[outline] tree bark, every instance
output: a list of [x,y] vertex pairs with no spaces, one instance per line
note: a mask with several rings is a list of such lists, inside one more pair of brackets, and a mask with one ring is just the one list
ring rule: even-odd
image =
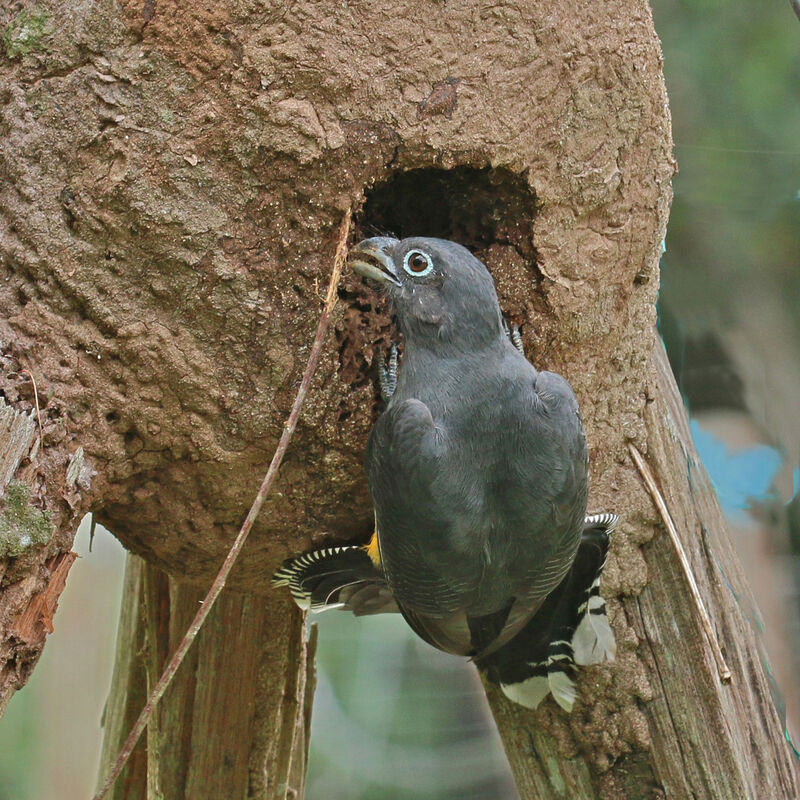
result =
[[[52,447],[42,454],[42,437],[36,412],[25,410],[26,401],[14,403],[22,408],[14,408],[0,395],[0,715],[4,712],[14,692],[25,684],[40,656],[48,633],[52,632],[59,598],[76,555],[70,550],[75,531],[88,505],[93,474],[85,463],[82,448],[70,453],[66,447]],[[6,373],[2,378],[5,398],[20,398],[16,386],[33,387],[19,372],[19,363],[12,359],[0,358]],[[53,423],[45,426],[45,443],[53,432]]]
[[[793,798],[799,796],[798,773],[774,706],[751,621],[743,610],[753,606],[742,568],[730,542],[715,495],[693,445],[686,412],[660,341],[655,336],[647,420],[646,455],[688,554],[733,678],[730,684],[723,683],[688,590],[675,548],[663,528],[643,547],[648,583],[639,594],[610,602],[615,629],[624,628],[617,664],[581,673],[579,703],[570,716],[550,706],[530,715],[509,703],[493,686],[487,691],[523,798],[700,798]],[[621,536],[646,541],[663,523],[643,485],[627,493]],[[612,674],[621,666],[627,672],[625,689],[635,702],[623,702]],[[625,565],[616,560],[609,565],[609,583],[616,584]],[[637,481],[636,466],[629,459],[619,465],[620,472]],[[633,654],[642,662],[633,670],[631,660]]]
[[[53,513],[54,537],[2,585],[4,604],[33,575],[42,587],[48,559],[68,553],[76,517],[88,508],[133,552],[170,575],[136,590],[171,611],[135,611],[128,597],[125,643],[153,629],[158,635],[147,652],[157,663],[175,636],[158,633],[189,614],[187,580],[206,585],[220,565],[274,449],[307,354],[344,209],[357,206],[354,239],[377,230],[456,239],[473,248],[495,277],[502,309],[519,326],[532,361],[567,376],[581,401],[592,461],[592,508],[617,510],[624,518],[605,577],[621,651],[616,664],[585,672],[582,713],[522,715],[494,705],[522,787],[530,760],[530,729],[548,776],[542,797],[581,791],[603,798],[647,796],[690,788],[704,798],[713,782],[693,760],[699,741],[683,753],[665,743],[688,728],[668,713],[682,707],[695,733],[710,713],[722,754],[740,756],[726,786],[744,786],[756,755],[733,708],[758,715],[750,724],[772,746],[774,719],[751,696],[764,682],[749,638],[736,639],[735,685],[719,694],[702,662],[700,636],[681,641],[681,684],[665,679],[653,643],[674,635],[669,611],[685,587],[661,566],[674,563],[660,536],[645,549],[656,521],[627,455],[630,441],[647,454],[684,532],[690,531],[687,485],[680,486],[665,389],[657,387],[652,357],[658,266],[674,168],[660,50],[649,9],[642,0],[507,2],[401,0],[184,3],[173,0],[97,0],[17,2],[2,9],[0,199],[0,342],[15,374],[0,386],[14,409],[29,413],[34,404],[21,368],[37,376],[47,446],[28,454],[40,509]],[[342,540],[368,536],[372,517],[359,461],[379,402],[371,370],[394,335],[387,310],[374,292],[348,275],[339,292],[345,301],[279,481],[229,582],[232,590],[261,595],[277,563],[321,536]],[[279,625],[300,625],[284,598],[230,600],[272,609],[232,632],[237,643],[257,629],[268,648],[293,640],[296,651],[274,661],[281,676],[271,687],[300,685],[301,639]],[[726,648],[738,633],[711,577],[703,585]],[[113,741],[126,714],[121,684],[135,658],[124,643],[109,724]],[[167,750],[162,719],[148,772],[150,782],[173,780]],[[226,730],[205,699],[192,719],[214,731],[214,753],[224,753]],[[789,786],[788,754],[773,746],[763,773]],[[186,731],[191,682],[179,681],[171,723]],[[6,649],[0,675],[12,689],[26,679]],[[289,728],[260,728],[266,742],[284,753]],[[259,651],[227,650],[235,675]],[[84,469],[69,489],[65,475],[79,448]],[[208,669],[221,658],[222,630],[209,645]],[[0,617],[6,641],[19,611]],[[680,631],[696,631],[694,619],[681,609]],[[703,552],[695,545],[692,558],[703,568]]]
[[[314,675],[313,666],[314,639],[306,643],[302,614],[284,597],[263,598],[225,590],[157,709],[153,719],[110,795],[117,800],[159,798],[209,800],[223,797],[249,799],[303,796]],[[105,735],[99,778],[102,782],[160,674],[196,612],[204,592],[180,582],[134,556],[128,556],[114,674],[104,716]]]

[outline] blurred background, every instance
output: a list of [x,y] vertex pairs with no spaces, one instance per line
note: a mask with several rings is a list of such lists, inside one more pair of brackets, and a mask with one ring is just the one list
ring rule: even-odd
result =
[[[800,27],[788,1],[744,4],[731,0],[654,0],[655,23],[663,44],[679,172],[674,181],[674,200],[663,260],[658,323],[690,414],[695,441],[717,490],[758,601],[758,608],[742,608],[763,641],[763,657],[774,679],[774,701],[796,732],[800,723],[800,383]],[[308,800],[508,800],[517,796],[474,669],[461,660],[436,652],[414,637],[401,620],[387,616],[360,620],[333,611],[320,618],[319,682],[314,705]],[[86,522],[77,536],[75,549],[82,556],[74,565],[55,620],[56,629],[29,684],[13,698],[0,727],[0,800],[86,800],[94,789],[101,737],[100,718],[109,683],[122,581],[124,552],[111,535],[99,528],[90,554]]]

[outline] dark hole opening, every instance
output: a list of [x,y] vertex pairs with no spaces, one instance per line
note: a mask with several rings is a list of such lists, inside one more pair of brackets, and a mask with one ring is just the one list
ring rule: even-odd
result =
[[369,191],[358,222],[358,231],[362,236],[389,235],[402,239],[411,236],[428,236],[449,239],[459,242],[475,252],[484,250],[494,243],[511,245],[527,257],[533,258],[532,221],[535,215],[535,197],[523,177],[508,170],[460,166],[450,170],[428,168],[411,170],[397,174],[388,181],[378,184]]
[[[425,236],[449,239],[460,243],[474,252],[500,281],[498,292],[520,277],[508,264],[523,264],[524,277],[520,283],[539,279],[532,236],[537,201],[524,177],[505,169],[460,166],[452,169],[421,168],[398,173],[367,191],[363,208],[356,217],[353,241],[379,235],[389,235],[400,239],[412,236]],[[338,293],[348,307],[337,327],[340,379],[352,389],[369,385],[374,387],[373,411],[377,413],[380,403],[376,382],[377,367],[392,342],[403,346],[392,323],[386,297],[352,272],[346,272]],[[339,421],[347,420],[356,410],[356,396],[354,392],[339,408]],[[501,306],[512,321],[517,321],[511,298],[501,296]]]

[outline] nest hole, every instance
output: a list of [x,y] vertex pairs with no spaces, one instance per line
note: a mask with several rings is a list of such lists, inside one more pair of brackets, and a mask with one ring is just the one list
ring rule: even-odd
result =
[[368,191],[357,225],[362,238],[375,235],[390,235],[401,239],[412,236],[429,236],[457,241],[478,254],[494,244],[510,245],[528,257],[533,257],[532,230],[536,202],[535,197],[523,176],[501,168],[476,168],[460,166],[452,169],[421,168],[398,173],[385,182],[376,184]]
[[[367,190],[364,205],[355,218],[353,242],[381,234],[401,239],[413,236],[435,237],[456,241],[469,249],[486,264],[497,278],[511,258],[524,262],[535,272],[536,257],[532,238],[537,199],[523,176],[503,168],[478,168],[459,166],[452,169],[422,168],[397,173]],[[375,387],[373,413],[377,413],[380,402],[376,384],[376,368],[391,343],[398,344],[402,350],[385,296],[352,273],[346,276],[339,293],[348,307],[337,329],[339,352],[339,376],[352,389],[369,385]],[[342,403],[337,417],[343,421],[356,411],[347,400]]]

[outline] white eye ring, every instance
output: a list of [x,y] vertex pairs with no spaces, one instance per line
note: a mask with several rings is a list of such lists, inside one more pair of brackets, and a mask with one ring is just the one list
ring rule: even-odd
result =
[[[405,271],[410,275],[414,277],[423,277],[429,275],[433,270],[433,261],[430,255],[420,250],[411,250],[404,256],[403,266]],[[421,260],[424,260],[425,266],[421,269],[415,269],[415,266],[422,266]]]

